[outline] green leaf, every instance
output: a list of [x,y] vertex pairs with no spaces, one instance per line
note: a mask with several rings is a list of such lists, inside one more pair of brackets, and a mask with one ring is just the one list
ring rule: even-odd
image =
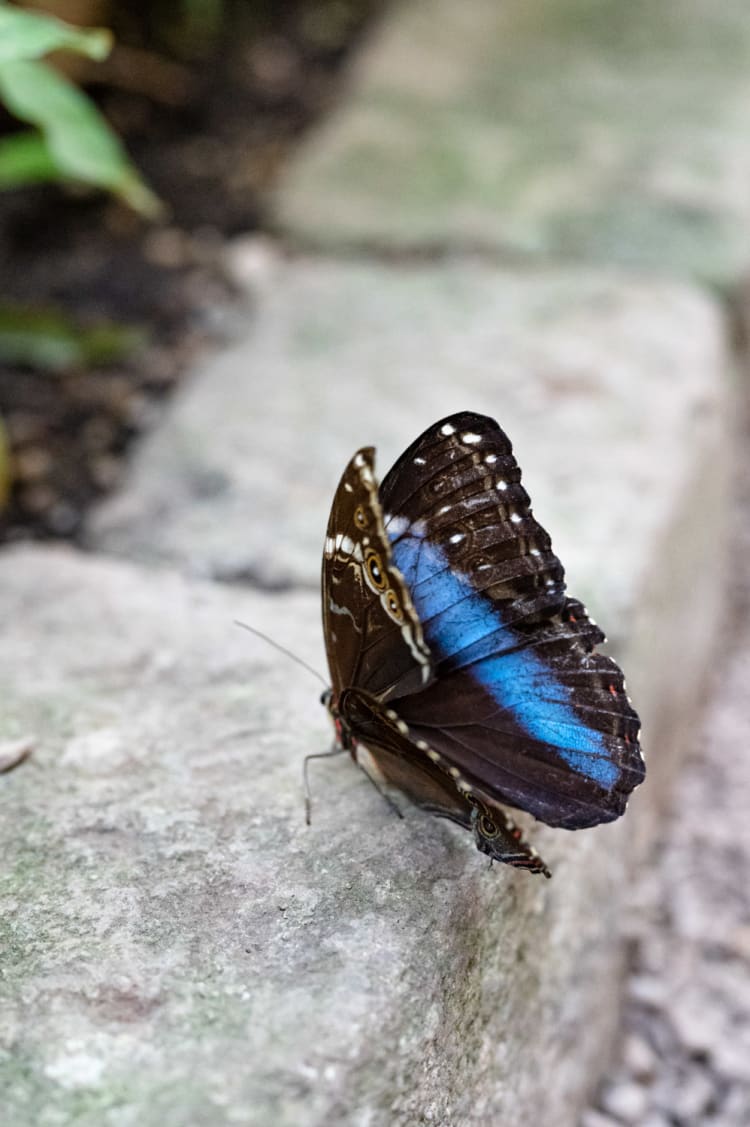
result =
[[57,373],[73,368],[82,368],[116,362],[130,355],[145,343],[145,335],[139,328],[105,322],[86,328],[81,328],[65,314],[54,309],[42,310],[0,305],[0,362],[21,365],[46,372]]
[[109,190],[119,196],[137,211],[150,217],[158,215],[162,209],[161,203],[141,179],[127,157],[119,140],[91,101],[73,85],[45,64],[31,61],[0,63],[0,94],[10,112],[20,119],[39,128],[44,136],[50,156],[60,175]]
[[14,8],[0,2],[0,63],[38,58],[53,50],[62,49],[74,50],[96,60],[101,60],[107,56],[112,47],[112,34],[104,29],[78,29],[51,17]]
[[29,131],[0,138],[0,190],[21,187],[31,183],[43,182],[59,179],[59,172],[43,136],[35,132]]

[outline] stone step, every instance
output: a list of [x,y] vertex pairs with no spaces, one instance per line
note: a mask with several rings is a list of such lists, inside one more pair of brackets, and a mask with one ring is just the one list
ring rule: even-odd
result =
[[558,259],[629,265],[731,286],[750,267],[750,11],[745,0],[658,0],[626,4],[613,0],[406,0],[392,7],[366,50],[355,61],[348,90],[337,111],[311,133],[286,171],[275,213],[281,229],[300,242],[320,247],[481,248],[501,252],[507,258]]
[[[158,568],[45,548],[15,549],[0,556],[1,683],[0,744],[34,734],[33,758],[0,779],[4,954],[0,996],[0,1084],[11,1125],[77,1121],[84,1127],[230,1125],[407,1127],[417,1121],[572,1125],[607,1054],[616,1019],[627,874],[649,844],[705,680],[721,599],[722,530],[726,514],[728,366],[721,320],[711,302],[688,288],[578,272],[504,274],[473,262],[409,269],[317,262],[283,267],[263,295],[250,339],[205,366],[136,459],[132,488],[100,514],[93,542],[164,566]],[[534,825],[529,832],[555,872],[551,882],[485,864],[466,833],[410,808],[400,822],[347,759],[315,765],[313,828],[303,824],[300,778],[303,755],[325,748],[331,736],[311,678],[231,624],[243,618],[322,668],[317,576],[327,510],[340,470],[359,442],[381,445],[381,470],[424,425],[461,406],[495,413],[513,437],[538,514],[567,564],[571,590],[587,599],[612,636],[642,718],[650,776],[619,823],[574,835]],[[287,583],[284,597],[190,579],[190,569]]]
[[[0,985],[0,1085],[8,1127],[75,1122],[85,1127],[224,1125],[298,1127],[366,1122],[374,1127],[406,1127],[424,1118],[436,1123],[572,1123],[605,1059],[616,1017],[622,912],[636,841],[658,803],[661,772],[655,771],[620,823],[573,835],[536,826],[530,831],[555,871],[551,882],[484,861],[465,832],[408,807],[399,821],[347,757],[314,766],[313,826],[303,825],[302,756],[325,747],[331,737],[314,682],[232,623],[241,616],[321,665],[318,598],[307,592],[274,596],[186,579],[179,573],[43,547],[8,550],[0,556],[0,614],[5,628],[0,660],[0,742],[32,736],[33,756],[1,780],[0,895],[3,958]],[[705,636],[714,620],[713,549],[708,541],[682,537],[648,569],[694,566],[689,615],[665,599],[640,608],[624,648],[652,764],[680,748],[705,661],[705,637],[695,651],[697,620]]]
[[300,585],[318,589],[323,538],[333,492],[348,459],[360,445],[376,445],[381,477],[404,447],[431,422],[456,410],[473,409],[495,416],[513,440],[536,511],[567,565],[571,582],[601,612],[614,608],[652,550],[646,546],[670,518],[676,496],[708,434],[714,444],[727,361],[721,317],[712,303],[689,287],[585,269],[506,271],[461,258],[428,266],[401,266],[316,260],[279,265],[255,296],[249,321],[236,345],[201,362],[160,427],[137,450],[127,487],[100,509],[90,526],[89,545],[130,558],[175,564],[195,574],[283,588]]

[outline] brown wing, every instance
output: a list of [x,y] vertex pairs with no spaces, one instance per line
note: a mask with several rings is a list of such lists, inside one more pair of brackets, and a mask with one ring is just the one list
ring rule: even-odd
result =
[[[550,872],[542,858],[523,838],[520,830],[493,797],[458,770],[424,741],[415,737],[393,709],[358,690],[347,690],[340,699],[341,712],[350,731],[367,749],[379,776],[377,780],[402,792],[416,805],[435,815],[449,819],[473,831],[476,847],[494,860],[550,877]],[[367,765],[358,758],[358,762],[367,770]]]
[[324,547],[322,577],[323,628],[334,695],[337,699],[345,688],[358,686],[379,699],[387,699],[393,693],[412,693],[429,684],[433,674],[431,656],[404,579],[392,560],[391,548],[385,531],[373,466],[374,450],[366,447],[354,455],[344,473],[333,500]]

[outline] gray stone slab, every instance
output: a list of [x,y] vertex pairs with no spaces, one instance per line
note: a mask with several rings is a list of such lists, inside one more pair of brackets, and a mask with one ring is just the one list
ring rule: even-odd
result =
[[635,264],[728,284],[747,271],[750,260],[750,14],[746,0],[650,0],[628,4],[617,0],[407,0],[392,7],[365,54],[356,60],[349,89],[338,108],[294,158],[283,182],[277,214],[280,225],[295,237],[320,246],[378,244],[399,248],[433,246],[493,248],[514,255]]
[[[726,365],[720,319],[712,305],[690,289],[569,273],[508,276],[469,263],[417,271],[316,263],[282,268],[262,297],[252,338],[206,366],[137,459],[133,488],[99,519],[99,544],[179,566],[178,572],[47,549],[17,549],[0,555],[0,746],[34,737],[34,755],[0,780],[0,946],[0,1088],[10,1126],[158,1127],[449,1123],[573,1124],[605,1060],[616,1018],[626,874],[646,852],[706,676],[722,594],[721,567],[727,462]],[[621,823],[574,835],[534,825],[529,830],[555,872],[552,882],[486,866],[465,834],[412,809],[398,822],[357,770],[343,759],[316,765],[314,826],[302,824],[300,759],[330,740],[312,679],[231,625],[235,617],[248,620],[323,669],[317,591],[271,595],[197,581],[186,570],[238,570],[313,588],[329,499],[344,461],[359,442],[379,442],[384,465],[427,421],[464,405],[495,412],[513,434],[539,512],[567,561],[572,590],[591,598],[613,636],[643,720],[650,774]]]
[[317,590],[324,531],[333,492],[346,462],[359,445],[376,444],[380,474],[424,427],[450,411],[469,408],[495,415],[512,438],[537,512],[566,563],[572,588],[616,621],[630,599],[632,573],[649,566],[656,540],[672,518],[687,476],[716,443],[727,362],[721,321],[713,304],[687,287],[585,271],[505,272],[474,262],[446,262],[423,268],[317,261],[280,265],[256,298],[247,334],[232,348],[204,361],[159,428],[135,455],[130,483],[93,521],[90,540],[98,548],[153,562],[172,562],[199,574],[245,578],[271,586],[305,585]]
[[[552,882],[487,864],[464,832],[409,808],[398,821],[356,768],[344,758],[316,765],[313,827],[303,825],[300,771],[303,754],[325,747],[329,737],[314,681],[231,624],[243,617],[322,666],[318,597],[304,592],[273,596],[195,581],[173,572],[46,548],[25,548],[0,554],[0,700],[0,743],[32,738],[33,757],[0,780],[0,1088],[7,1127],[265,1127],[410,1126],[417,1122],[572,1126],[606,1058],[616,1017],[626,879],[663,789],[656,769],[620,823],[573,835],[534,826],[532,835],[555,871]],[[720,448],[703,449],[696,429],[690,499],[704,515],[702,538],[673,533],[675,522],[660,522],[666,555],[646,557],[628,580],[628,605],[649,595],[643,576],[664,569],[673,588],[690,580],[690,614],[651,587],[652,602],[618,625],[652,761],[678,750],[703,677],[720,586],[715,580],[721,508],[716,489],[722,463]]]

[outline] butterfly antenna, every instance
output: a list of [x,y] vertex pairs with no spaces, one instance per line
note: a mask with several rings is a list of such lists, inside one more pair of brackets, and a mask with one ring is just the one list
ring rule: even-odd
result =
[[277,650],[304,668],[320,681],[328,689],[328,684],[321,674],[311,666],[303,659],[258,629],[238,620],[234,620],[235,624],[260,638]]

